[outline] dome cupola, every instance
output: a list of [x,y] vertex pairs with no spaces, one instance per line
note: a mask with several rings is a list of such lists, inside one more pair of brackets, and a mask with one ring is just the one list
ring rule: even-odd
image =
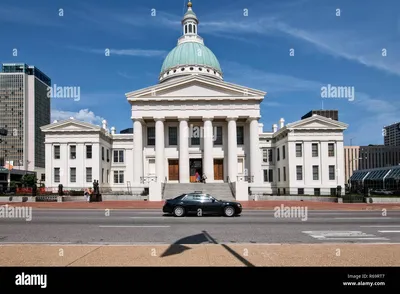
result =
[[215,78],[221,80],[223,79],[222,71],[218,60],[212,51],[204,45],[204,41],[198,34],[198,27],[199,21],[192,9],[192,3],[189,1],[187,5],[188,9],[184,15],[182,21],[183,35],[178,40],[177,46],[168,54],[163,63],[158,81],[162,82],[171,78],[194,74],[199,74]]

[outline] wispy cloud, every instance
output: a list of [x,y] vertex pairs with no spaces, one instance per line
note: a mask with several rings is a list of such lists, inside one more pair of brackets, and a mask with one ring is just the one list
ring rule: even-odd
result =
[[225,78],[245,85],[254,88],[270,92],[298,92],[305,91],[309,92],[320,93],[322,87],[324,83],[316,81],[311,81],[287,75],[268,72],[261,70],[252,68],[252,67],[234,62],[224,62],[224,72]]
[[33,13],[31,9],[9,6],[2,5],[0,8],[0,23],[8,23],[28,25],[32,26],[51,27],[66,27],[61,18],[58,14],[58,10],[41,9],[37,9]]
[[[282,94],[293,93],[297,96],[302,92],[309,93],[310,99],[315,99],[311,97],[320,97],[321,91],[321,86],[327,86],[323,81],[307,80],[293,76],[268,72],[234,62],[225,62],[225,76],[229,76],[229,79],[247,86],[263,90],[267,92],[267,97],[262,103],[262,107],[280,107],[284,106],[282,100],[274,101]],[[344,112],[356,113],[358,119],[352,121],[346,134],[346,138],[357,137],[358,141],[354,140],[353,144],[362,144],[366,145],[372,142],[382,142],[381,132],[382,126],[387,125],[399,120],[400,114],[400,101],[396,102],[391,101],[386,97],[376,97],[364,92],[356,90],[355,96],[355,100],[341,107]],[[290,101],[285,98],[286,105],[291,105]],[[303,101],[306,105],[309,102]]]
[[111,55],[129,56],[148,57],[165,57],[168,52],[164,50],[157,50],[135,49],[117,49],[107,48],[101,49],[87,48],[81,47],[71,46],[68,48],[72,49],[87,53],[103,54],[104,55],[106,54],[109,49],[110,56]]
[[72,111],[65,111],[57,109],[53,109],[52,111],[51,109],[51,117],[52,121],[55,120],[65,120],[71,118],[69,117],[74,117],[74,119],[94,124],[98,125],[101,124],[101,123],[104,118],[100,116],[94,114],[94,112],[89,110],[90,109],[82,109],[76,112]]

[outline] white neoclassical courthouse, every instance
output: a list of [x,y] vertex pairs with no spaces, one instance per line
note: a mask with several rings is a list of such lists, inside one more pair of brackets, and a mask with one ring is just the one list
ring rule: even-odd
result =
[[344,123],[317,115],[288,124],[282,119],[266,133],[260,123],[260,104],[267,93],[224,81],[223,72],[216,57],[198,34],[198,20],[189,1],[187,11],[182,20],[183,33],[176,46],[165,59],[159,77],[159,83],[150,87],[127,93],[126,97],[132,108],[133,134],[117,134],[115,128],[108,129],[106,120],[101,127],[72,119],[56,122],[41,128],[45,134],[46,172],[46,186],[56,188],[60,184],[69,189],[89,187],[95,178],[103,189],[124,190],[134,195],[139,195],[148,190],[149,201],[158,201],[177,192],[183,193],[194,186],[196,172],[207,177],[207,184],[196,184],[203,190],[228,191],[229,196],[238,200],[247,200],[254,195],[335,195],[337,186],[344,186],[344,158],[343,131],[348,127]]

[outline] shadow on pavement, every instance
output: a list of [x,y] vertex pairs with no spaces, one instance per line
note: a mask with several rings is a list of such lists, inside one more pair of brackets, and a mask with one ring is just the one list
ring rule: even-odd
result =
[[[232,249],[227,245],[225,244],[221,244],[222,248],[223,247],[235,257],[241,262],[245,265],[249,267],[254,267],[254,265],[244,258],[239,254]],[[203,233],[211,243],[216,244],[218,244],[218,242],[207,233],[209,232],[203,231],[202,231]]]
[[208,243],[209,241],[204,234],[200,234],[192,235],[178,240],[174,243],[170,245],[168,249],[160,256],[162,257],[169,256],[182,253],[183,252],[187,250],[190,250],[192,248],[184,246],[183,244],[201,244],[206,242]]
[[[192,235],[178,240],[174,243],[170,245],[166,251],[160,257],[172,256],[171,255],[179,254],[187,250],[189,250],[192,248],[182,245],[185,244],[201,244],[207,242],[207,243],[218,244],[218,242],[210,235],[209,235],[207,231],[202,231],[201,234]],[[221,244],[222,248],[223,247],[236,258],[241,262],[248,267],[254,267],[254,265],[244,258],[239,254],[232,249],[226,244]]]

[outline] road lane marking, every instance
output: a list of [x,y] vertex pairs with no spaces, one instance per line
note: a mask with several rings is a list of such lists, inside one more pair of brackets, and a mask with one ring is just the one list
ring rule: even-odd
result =
[[383,227],[381,228],[390,227],[400,227],[400,225],[372,225],[368,226],[359,226],[362,227],[374,228],[378,228]]
[[329,241],[330,240],[389,240],[388,238],[380,237],[369,237],[365,238],[361,237],[351,237],[347,238],[335,237],[331,237],[329,238],[317,238],[320,240],[325,240]]
[[379,231],[377,232],[384,233],[400,233],[400,231],[391,231],[385,230],[387,231]]
[[321,241],[338,240],[389,240],[389,239],[382,237],[376,237],[375,235],[371,234],[367,234],[360,231],[303,231],[302,233],[308,234],[309,236]]
[[73,244],[73,242],[0,242],[0,244],[17,244],[15,245],[22,244]]
[[361,220],[363,219],[367,220],[386,219],[391,219],[391,217],[388,217],[382,216],[380,217],[335,217],[335,219],[352,220]]
[[98,226],[101,228],[168,228],[171,226],[145,226],[147,225],[139,226],[118,226],[106,225],[104,226]]

